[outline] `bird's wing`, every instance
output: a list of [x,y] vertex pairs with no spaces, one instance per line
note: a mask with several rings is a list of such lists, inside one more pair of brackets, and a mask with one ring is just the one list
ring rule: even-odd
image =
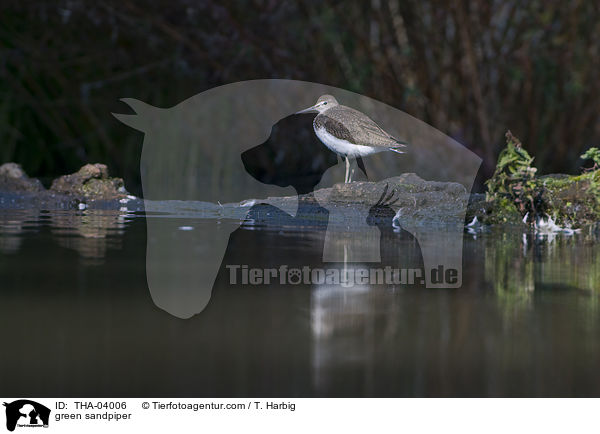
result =
[[322,114],[341,124],[348,131],[348,135],[352,138],[351,142],[376,147],[397,148],[406,146],[405,143],[397,139],[385,131],[371,119],[363,113],[351,108],[338,106]]
[[329,132],[336,137],[340,139],[345,140],[351,143],[356,143],[354,138],[350,130],[346,126],[335,117],[328,116],[327,114],[318,114],[314,120],[314,124],[315,128],[325,128]]

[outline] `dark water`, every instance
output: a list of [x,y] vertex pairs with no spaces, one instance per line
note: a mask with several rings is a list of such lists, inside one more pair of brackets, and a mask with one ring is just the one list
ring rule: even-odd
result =
[[[538,236],[503,230],[464,236],[463,288],[436,290],[398,285],[355,286],[351,288],[323,285],[230,285],[226,268],[222,267],[207,310],[187,320],[178,319],[155,306],[149,294],[145,272],[146,222],[144,216],[112,211],[54,212],[1,210],[0,215],[0,335],[3,346],[0,361],[0,395],[9,396],[431,396],[600,396],[600,242],[592,229],[574,235]],[[267,228],[246,226],[233,233],[224,262],[235,264],[319,264],[324,234],[322,228]],[[405,251],[415,250],[414,241],[395,232],[388,236]]]

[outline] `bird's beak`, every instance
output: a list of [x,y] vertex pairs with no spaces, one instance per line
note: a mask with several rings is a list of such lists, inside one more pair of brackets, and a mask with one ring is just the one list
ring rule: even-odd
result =
[[300,114],[312,112],[316,112],[319,110],[316,110],[316,105],[314,105],[306,109],[297,112],[294,114]]

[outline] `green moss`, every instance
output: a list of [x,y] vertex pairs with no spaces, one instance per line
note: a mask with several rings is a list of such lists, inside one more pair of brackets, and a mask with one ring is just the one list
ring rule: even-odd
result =
[[[550,175],[536,178],[536,169],[531,166],[533,159],[523,148],[519,140],[508,131],[506,134],[507,144],[500,155],[494,175],[485,183],[488,187],[485,204],[477,204],[471,211],[482,223],[490,224],[521,223],[526,215],[528,223],[532,223],[536,217],[551,216],[558,225],[575,228],[600,221],[600,170],[587,170],[579,175]],[[600,152],[587,153],[582,156],[589,158],[600,157]],[[600,167],[594,159],[596,169]]]
[[553,217],[560,226],[578,227],[600,221],[600,171],[594,171],[575,176],[550,176],[542,177],[537,180],[538,184],[543,190],[543,199],[548,215]]
[[502,197],[488,202],[488,206],[486,210],[486,215],[483,220],[487,224],[522,224],[522,217],[515,205],[510,199]]
[[591,169],[592,170],[597,170],[600,166],[600,151],[597,147],[593,147],[588,149],[585,153],[580,156],[581,159],[588,160],[588,159],[593,161],[594,165]]
[[507,144],[500,154],[494,175],[486,183],[488,188],[486,198],[490,202],[496,202],[500,199],[507,199],[513,204],[522,216],[530,214],[532,218],[544,211],[539,207],[540,203],[539,199],[541,192],[536,182],[535,176],[537,169],[531,166],[534,160],[522,146],[520,141],[508,131],[506,135]]

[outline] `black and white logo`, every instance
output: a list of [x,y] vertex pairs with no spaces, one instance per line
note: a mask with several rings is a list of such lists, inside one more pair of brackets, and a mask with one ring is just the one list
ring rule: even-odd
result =
[[3,404],[6,408],[6,426],[9,431],[14,431],[16,427],[22,428],[23,427],[31,428],[40,427],[48,427],[50,413],[50,409],[43,405],[31,400],[22,399]]

